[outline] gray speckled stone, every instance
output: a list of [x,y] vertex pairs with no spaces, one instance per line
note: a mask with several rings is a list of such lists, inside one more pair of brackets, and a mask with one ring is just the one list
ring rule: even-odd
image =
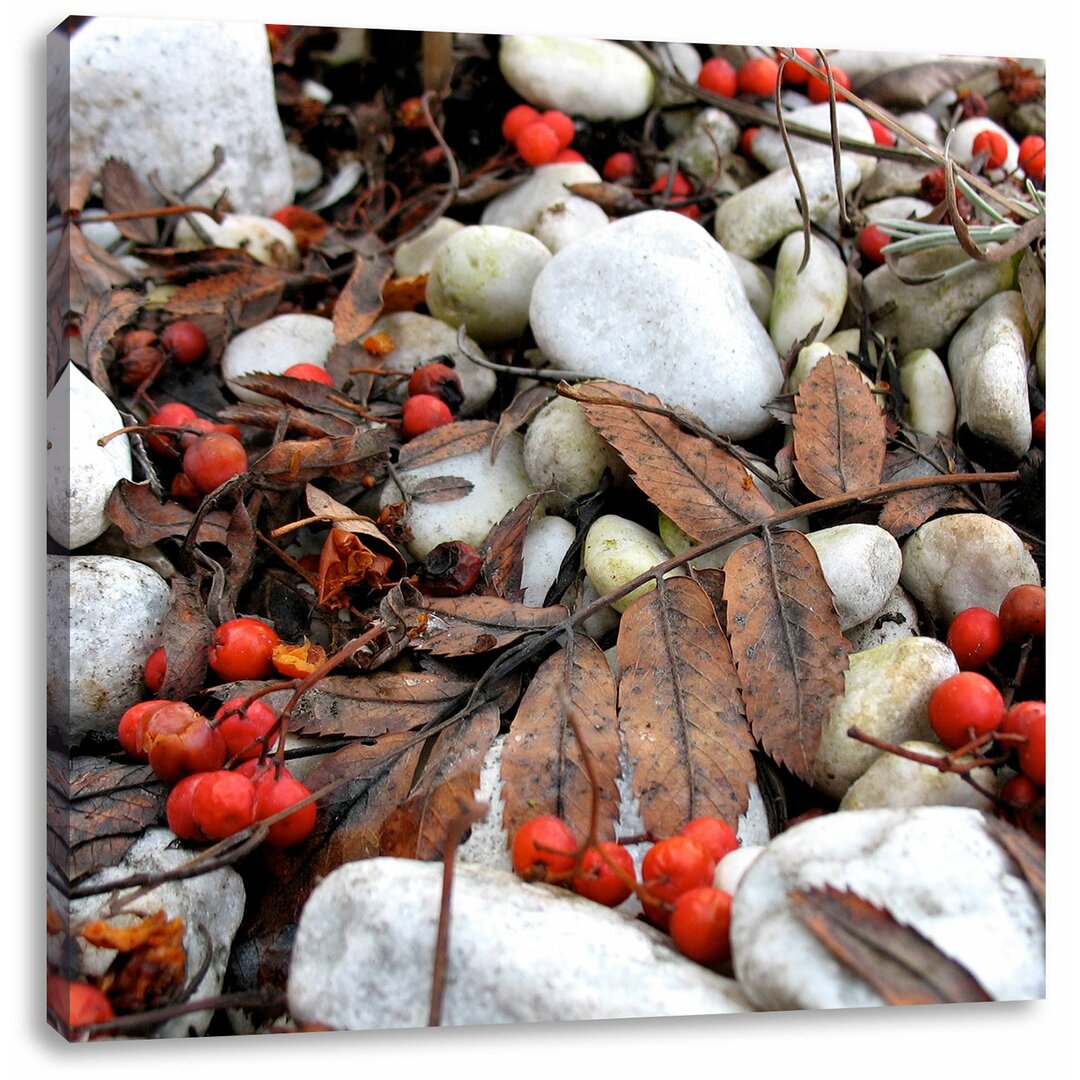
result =
[[763,431],[772,421],[764,406],[781,388],[782,377],[775,348],[747,300],[745,288],[727,253],[699,225],[674,212],[655,210],[623,218],[561,250],[540,273],[533,290],[529,319],[537,342],[553,367],[625,382],[660,396],[669,406],[687,408],[717,432],[741,439]]
[[880,995],[835,958],[793,914],[788,892],[798,888],[831,886],[851,890],[872,903],[887,908],[899,922],[908,924],[969,970],[995,1000],[1039,999],[1045,995],[1045,926],[1041,908],[1015,864],[989,833],[982,813],[963,807],[927,807],[910,810],[870,810],[830,814],[807,821],[775,838],[742,877],[733,903],[731,933],[735,974],[748,994],[761,1009],[815,1009],[883,1005]]
[[[526,884],[507,872],[460,863],[455,870],[447,971],[442,1020],[444,1026],[746,1012],[748,1007],[736,983],[679,956],[661,933],[562,889]],[[377,858],[343,865],[319,884],[301,912],[287,985],[290,1010],[295,1019],[350,1030],[422,1027],[427,1023],[443,866],[400,859]]]
[[215,144],[227,152],[223,165],[192,194],[192,199],[209,205],[227,190],[232,207],[243,213],[269,214],[292,202],[294,191],[291,165],[276,104],[273,74],[265,27],[258,23],[96,17],[79,29],[70,42],[70,170],[100,169],[110,156],[126,160],[144,180],[154,171],[166,189],[179,193],[210,169]]

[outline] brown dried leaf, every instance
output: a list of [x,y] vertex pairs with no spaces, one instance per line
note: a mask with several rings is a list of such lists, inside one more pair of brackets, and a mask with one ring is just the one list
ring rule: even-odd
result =
[[306,440],[285,440],[273,446],[250,466],[250,472],[257,478],[268,482],[289,484],[310,481],[326,475],[342,481],[361,480],[365,475],[376,479],[385,472],[391,435],[384,429],[357,428],[351,436]]
[[427,504],[442,503],[462,499],[474,490],[474,485],[470,480],[456,476],[446,475],[430,477],[409,488],[409,493],[412,501]]
[[813,783],[813,771],[824,723],[837,696],[843,692],[849,644],[841,633],[831,592],[821,572],[816,553],[804,535],[794,530],[769,531],[739,548],[727,560],[724,567],[728,633],[752,733],[769,756],[808,783]]
[[491,442],[490,461],[495,461],[502,446],[511,433],[531,420],[539,411],[556,393],[550,385],[542,384],[528,388],[516,395],[508,407],[501,413],[496,430]]
[[183,920],[179,918],[168,920],[165,912],[160,910],[135,922],[117,926],[100,919],[92,921],[83,928],[80,936],[93,945],[122,952],[130,952],[147,945],[174,943],[183,937]]
[[242,501],[238,501],[230,515],[226,542],[229,552],[229,559],[225,574],[225,589],[220,604],[223,610],[234,611],[240,593],[250,579],[254,568],[257,542],[255,525],[250,508]]
[[793,912],[838,960],[869,984],[891,1005],[941,1004],[993,1000],[971,973],[912,927],[898,922],[891,913],[848,891],[827,885],[823,888],[794,889],[789,895]]
[[81,335],[85,352],[85,359],[95,384],[101,388],[107,387],[109,382],[104,365],[104,353],[113,337],[119,329],[129,323],[142,306],[144,298],[134,290],[120,288],[96,295],[87,303],[81,325]]
[[476,420],[472,421],[458,421],[435,428],[411,440],[401,448],[398,461],[398,469],[403,472],[434,464],[458,456],[478,451],[489,445],[497,426],[491,421]]
[[984,815],[984,821],[991,834],[1016,862],[1045,915],[1046,909],[1046,880],[1045,849],[1027,832],[1014,826],[1000,818]]
[[632,768],[634,796],[638,798],[646,828],[657,835],[671,835],[696,816],[717,816],[733,825],[749,804],[749,784],[755,779],[754,742],[743,708],[731,651],[706,593],[695,581],[685,578],[664,578],[655,589],[636,600],[621,617],[617,646],[619,676],[618,715]]
[[479,782],[481,765],[499,730],[499,711],[497,705],[490,704],[482,707],[454,726],[439,734],[427,760],[420,782],[407,800],[387,817],[380,832],[380,850],[383,855],[431,861],[442,858],[452,820],[472,801]]
[[930,60],[890,69],[866,79],[857,81],[853,88],[858,95],[890,108],[903,110],[918,109],[927,105],[942,92],[968,81],[993,68],[994,64],[983,60],[966,60],[957,58],[949,60]]
[[568,396],[580,402],[590,423],[618,452],[633,473],[635,482],[661,511],[692,537],[705,542],[734,525],[767,520],[775,511],[751,481],[744,466],[731,453],[700,436],[691,435],[669,418],[616,404],[602,405],[601,399],[659,407],[662,401],[654,396],[620,383],[602,381],[585,383]]
[[284,411],[287,415],[288,423],[284,433],[285,437],[319,438],[324,436],[337,437],[349,435],[355,430],[356,424],[336,415],[310,411],[293,406],[283,410],[280,405],[243,403],[229,406],[217,412],[219,420],[275,431]]
[[954,486],[942,485],[899,493],[888,498],[884,504],[878,519],[878,525],[898,540],[919,527],[942,509],[959,499],[961,503],[958,509],[976,510],[977,506]]
[[801,384],[795,398],[794,437],[795,468],[806,487],[819,497],[824,498],[879,484],[885,459],[886,439],[884,414],[856,368],[849,362],[835,355],[828,355],[821,360]]
[[646,208],[646,204],[625,188],[619,185],[605,182],[593,183],[582,182],[566,185],[569,191],[599,205],[610,216],[615,217],[638,212]]
[[[142,547],[167,538],[181,539],[188,534],[195,513],[172,500],[161,503],[151,489],[148,482],[137,483],[122,478],[111,493],[106,508],[108,519],[121,530],[127,543],[135,547]],[[202,520],[197,538],[198,542],[228,544],[229,515],[223,511],[211,511]]]
[[338,606],[334,603],[349,587],[362,586],[372,589],[382,589],[392,583],[391,576],[400,565],[400,560],[371,550],[356,533],[334,527],[328,534],[320,555],[318,575],[318,603],[322,606]]
[[1025,247],[1017,273],[1017,281],[1023,301],[1024,309],[1032,334],[1037,334],[1044,323],[1046,302],[1046,288],[1045,277],[1038,259],[1030,247]]
[[206,685],[207,653],[215,628],[206,611],[198,586],[189,579],[176,575],[170,582],[171,595],[169,608],[162,625],[162,643],[166,658],[166,678],[158,694],[163,700],[185,700],[199,692]]
[[[130,211],[160,208],[161,202],[149,193],[128,163],[117,158],[110,158],[105,163],[100,176],[105,209],[110,215]],[[156,218],[148,217],[117,221],[115,225],[124,237],[137,243],[149,245],[156,243],[158,236],[158,223]]]
[[598,839],[613,839],[619,811],[618,775],[620,742],[616,720],[616,684],[611,668],[600,647],[586,635],[576,634],[565,649],[549,657],[536,672],[519,706],[502,749],[501,768],[505,806],[502,821],[510,836],[527,819],[540,814],[553,814],[567,821],[581,840],[588,836],[593,797],[580,746],[561,703],[560,690],[565,688],[574,706],[599,783]]
[[520,602],[524,594],[521,584],[524,543],[528,527],[543,493],[538,492],[525,497],[490,530],[483,553],[482,577],[490,593],[514,602]]
[[526,634],[546,630],[566,619],[568,610],[559,604],[544,608],[529,607],[493,596],[464,595],[459,597],[423,597],[417,592],[419,599],[413,601],[411,609],[402,613],[409,623],[421,627],[412,639],[413,647],[441,656],[465,656],[500,648],[517,640]]
[[165,309],[170,315],[188,317],[203,315],[230,315],[235,326],[240,329],[256,325],[272,315],[280,302],[285,283],[282,275],[268,267],[254,265],[200,279],[182,287],[167,300]]
[[335,303],[332,315],[336,341],[341,344],[352,342],[363,336],[377,319],[381,311],[383,290],[393,271],[393,263],[389,257],[358,255],[353,270]]

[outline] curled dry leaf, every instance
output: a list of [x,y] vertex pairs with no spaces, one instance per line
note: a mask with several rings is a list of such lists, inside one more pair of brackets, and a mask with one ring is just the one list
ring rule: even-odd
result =
[[350,435],[356,427],[354,423],[342,417],[326,413],[321,413],[292,406],[285,410],[281,406],[270,404],[253,404],[243,403],[220,410],[218,416],[223,421],[260,428],[271,431],[277,429],[284,411],[287,417],[287,426],[284,433],[285,437],[315,438]]
[[514,602],[521,602],[524,592],[521,586],[524,544],[528,526],[544,493],[538,492],[527,496],[495,525],[489,533],[483,554],[482,576],[490,591],[495,595]]
[[342,344],[355,341],[367,332],[378,317],[382,308],[383,289],[393,272],[393,262],[389,257],[358,254],[351,274],[334,305],[333,320],[336,341]]
[[497,426],[493,421],[476,420],[472,421],[458,421],[435,428],[412,439],[401,448],[397,464],[399,471],[403,472],[431,465],[458,456],[479,451],[489,445]]
[[386,555],[376,553],[366,546],[357,534],[335,527],[330,532],[324,544],[320,555],[318,575],[318,603],[324,607],[339,607],[349,602],[342,596],[346,589],[361,586],[371,589],[382,589],[394,582],[387,577],[395,570],[395,560]]
[[183,286],[169,298],[164,308],[171,316],[186,317],[209,315],[228,316],[236,329],[241,330],[263,322],[275,313],[284,292],[285,278],[273,269],[259,265],[252,265],[199,279]]
[[834,354],[822,358],[800,385],[795,401],[794,434],[795,469],[806,487],[821,499],[880,483],[885,458],[886,434],[884,414],[854,365]]
[[825,581],[815,551],[805,536],[794,530],[768,531],[738,549],[725,562],[724,598],[727,608],[727,627],[748,718],[755,737],[772,759],[811,784],[823,726],[836,697],[843,692],[849,644],[841,633],[831,591]]
[[87,304],[81,323],[81,336],[85,352],[85,361],[91,373],[93,382],[100,388],[108,387],[109,383],[104,364],[104,354],[111,340],[120,328],[128,324],[143,306],[144,298],[134,290],[123,288],[115,288],[92,297]]
[[170,582],[170,604],[162,625],[162,644],[166,658],[166,678],[158,693],[161,698],[171,700],[185,700],[199,692],[206,683],[207,655],[215,627],[208,614],[197,583],[177,574]]
[[578,720],[598,782],[598,839],[613,839],[619,808],[618,780],[620,743],[616,718],[616,683],[610,666],[600,647],[589,637],[577,633],[569,640],[566,648],[548,658],[538,669],[520,703],[503,746],[501,764],[504,804],[503,823],[510,837],[526,819],[545,813],[563,817],[581,839],[588,836],[593,794],[583,762],[582,751],[561,701],[560,691],[564,688],[572,705],[579,710]]
[[502,445],[512,432],[531,420],[555,394],[554,388],[545,384],[540,384],[526,389],[517,394],[511,403],[501,414],[490,447],[490,461],[494,462]]
[[[171,500],[161,503],[147,482],[138,483],[122,478],[113,490],[106,505],[106,513],[110,521],[120,529],[127,543],[136,548],[143,547],[165,539],[182,540],[189,533],[194,517],[193,511]],[[202,519],[196,541],[200,543],[227,544],[230,515],[223,511],[210,511]]]
[[390,435],[386,430],[357,428],[351,436],[306,440],[288,440],[275,444],[261,457],[250,465],[250,473],[259,480],[277,484],[290,484],[310,481],[326,475],[342,481],[359,481],[368,476],[375,480],[385,475]]
[[745,716],[731,651],[711,603],[701,586],[689,578],[664,578],[655,589],[636,600],[621,617],[618,640],[618,715],[632,769],[633,787],[647,829],[657,835],[671,835],[696,816],[717,816],[734,826],[737,817],[748,808],[750,783],[755,779],[754,740]]
[[417,593],[418,598],[403,615],[418,630],[411,639],[414,647],[440,656],[464,656],[488,651],[508,645],[527,634],[547,630],[563,621],[569,613],[562,604],[544,608],[530,607],[492,596],[465,595],[458,597],[425,597]]

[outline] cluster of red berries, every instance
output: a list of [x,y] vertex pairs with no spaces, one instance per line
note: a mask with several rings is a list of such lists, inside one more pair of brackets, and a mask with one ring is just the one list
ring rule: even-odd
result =
[[401,431],[404,440],[408,441],[423,433],[451,422],[454,414],[464,402],[464,393],[460,377],[453,367],[443,362],[432,362],[416,368],[410,377],[407,386],[407,397],[402,408]]
[[515,832],[510,849],[515,872],[525,880],[569,886],[575,893],[612,908],[636,893],[641,901],[644,915],[651,924],[669,933],[680,952],[703,965],[716,966],[730,958],[730,894],[713,886],[714,871],[721,858],[739,845],[734,829],[719,818],[706,817],[694,819],[672,836],[657,841],[642,859],[640,883],[635,876],[633,858],[624,846],[609,840],[580,848],[569,825],[553,815],[541,815],[525,821]]
[[513,107],[505,114],[501,127],[502,136],[513,145],[523,160],[532,167],[553,163],[581,162],[585,160],[581,154],[569,148],[575,136],[575,125],[571,117],[561,111],[552,109],[541,112],[530,105],[523,103]]
[[[722,56],[715,56],[705,61],[698,76],[697,83],[701,88],[722,97],[734,98],[738,93],[758,97],[769,97],[775,94],[780,76],[779,61],[767,56],[750,56],[737,68]],[[822,103],[829,99],[828,80],[815,51],[808,49],[796,49],[796,53],[804,60],[818,68],[818,73],[812,74],[796,63],[789,62],[784,68],[783,80],[785,84],[804,87],[811,102]],[[831,66],[833,79],[837,86],[846,89],[851,89],[851,80],[842,68]]]
[[119,382],[126,387],[137,387],[147,385],[155,379],[169,361],[185,366],[198,361],[206,352],[208,344],[207,337],[199,325],[189,320],[177,320],[165,326],[159,335],[150,329],[134,329],[128,331],[120,338],[117,361]]
[[[943,681],[932,693],[928,705],[929,723],[944,746],[956,750],[994,734],[1011,761],[1013,751],[1020,772],[1011,790],[1007,783],[1001,794],[1008,800],[1023,803],[1032,801],[1037,792],[1028,792],[1032,785],[1044,789],[1046,773],[1045,734],[1046,704],[1041,700],[1025,700],[1006,708],[1005,699],[995,682],[978,670],[990,664],[1008,644],[1041,643],[1045,638],[1045,588],[1033,584],[1014,587],[1004,598],[997,614],[978,606],[963,610],[952,620],[945,640],[956,658],[960,672]],[[1013,796],[1032,794],[1032,798]]]

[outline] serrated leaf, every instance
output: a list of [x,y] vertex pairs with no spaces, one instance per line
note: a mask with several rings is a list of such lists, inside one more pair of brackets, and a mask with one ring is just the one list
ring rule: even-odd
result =
[[501,764],[504,803],[503,823],[510,836],[526,819],[544,813],[563,817],[581,839],[588,837],[593,793],[583,762],[582,752],[559,695],[564,689],[574,707],[598,782],[598,839],[612,839],[619,811],[619,738],[616,720],[616,683],[610,666],[600,647],[587,636],[574,634],[566,648],[550,657],[539,667],[520,703],[503,746]]
[[736,671],[729,646],[707,594],[692,578],[664,578],[654,590],[637,599],[622,616],[618,639],[618,715],[632,769],[634,797],[638,799],[646,828],[655,835],[671,835],[696,816],[718,816],[733,825],[749,804],[749,784],[755,779],[754,743],[742,704]]
[[413,647],[441,656],[463,656],[490,651],[512,643],[528,633],[544,631],[561,622],[567,617],[567,609],[561,605],[542,608],[531,607],[492,596],[465,595],[458,597],[427,597],[413,603],[402,615],[409,623],[421,627],[411,638]]
[[458,456],[479,451],[488,445],[496,429],[496,424],[491,421],[457,421],[432,429],[411,440],[401,448],[398,461],[398,469],[403,472],[428,466]]
[[[151,196],[128,163],[117,158],[109,158],[103,167],[100,178],[105,209],[110,215],[129,211],[155,209],[162,204]],[[154,217],[118,220],[115,225],[124,237],[137,243],[150,245],[156,243],[158,236],[158,222]]]
[[524,594],[521,584],[524,544],[528,528],[543,492],[536,492],[526,497],[503,517],[489,532],[483,554],[482,578],[491,592],[500,597],[515,602],[520,602]]
[[[106,505],[108,519],[121,530],[126,541],[134,547],[142,547],[168,538],[181,539],[187,535],[194,517],[194,512],[173,501],[160,502],[147,482],[138,483],[121,478],[112,492]],[[226,543],[229,515],[222,511],[211,511],[202,520],[197,538],[199,542]]]
[[811,784],[823,726],[836,697],[843,692],[849,644],[841,632],[831,592],[823,576],[816,553],[805,536],[794,530],[769,531],[739,548],[724,563],[724,597],[727,607],[727,627],[748,718],[755,738],[773,760]]
[[81,334],[84,346],[86,362],[96,385],[108,384],[108,378],[104,368],[104,352],[117,331],[131,321],[142,306],[144,298],[132,289],[117,288],[92,297],[86,306],[81,325]]
[[166,662],[166,677],[159,694],[163,700],[185,700],[200,691],[205,684],[208,663],[207,656],[215,627],[208,615],[197,584],[177,574],[170,581],[170,604],[162,625],[162,646],[165,650]]
[[383,290],[393,271],[393,262],[389,257],[358,254],[351,274],[335,302],[332,316],[336,341],[340,344],[356,341],[369,330],[381,312]]

